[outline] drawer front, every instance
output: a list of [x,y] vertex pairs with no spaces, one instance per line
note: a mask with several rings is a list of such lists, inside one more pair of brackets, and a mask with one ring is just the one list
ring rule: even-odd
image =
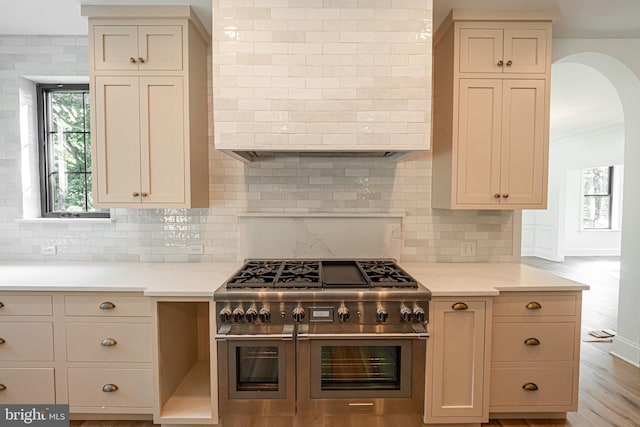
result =
[[84,296],[65,296],[65,314],[69,316],[103,316],[105,317],[118,316],[149,317],[151,313],[151,304],[149,299],[144,297],[118,296],[82,295]]
[[0,322],[0,361],[54,361],[53,338],[53,327],[51,322]]
[[54,368],[0,368],[0,404],[51,404],[55,403]]
[[529,317],[550,316],[573,316],[577,314],[577,300],[576,296],[570,295],[554,295],[550,292],[549,294],[508,295],[495,298],[493,305],[493,317],[506,316],[525,316]]
[[151,362],[151,326],[146,323],[67,323],[66,327],[67,335],[67,361],[72,362]]
[[498,362],[525,361],[569,361],[574,360],[575,334],[575,323],[494,323],[492,328],[493,332],[492,341],[492,360]]
[[31,316],[44,315],[48,316],[52,315],[52,297],[47,295],[41,296],[15,295],[0,295],[0,316]]
[[[549,368],[491,368],[491,377],[490,407],[517,406],[568,406],[572,404],[573,396],[573,367],[551,367]],[[535,384],[538,390],[526,390],[522,387],[526,384]]]
[[102,369],[80,368],[68,368],[68,383],[69,405],[73,407],[146,407],[151,408],[153,403],[153,386],[151,369]]

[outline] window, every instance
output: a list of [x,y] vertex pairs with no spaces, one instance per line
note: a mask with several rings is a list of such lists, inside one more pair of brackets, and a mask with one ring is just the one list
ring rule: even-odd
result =
[[612,197],[614,166],[602,167],[588,168],[583,170],[583,193],[582,216],[582,225],[583,229],[612,229]]
[[109,217],[109,209],[96,209],[92,206],[91,179],[91,159],[89,117],[89,84],[37,84],[41,190],[41,217]]

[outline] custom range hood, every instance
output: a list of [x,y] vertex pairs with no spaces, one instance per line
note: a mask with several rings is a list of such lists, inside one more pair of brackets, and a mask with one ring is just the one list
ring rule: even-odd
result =
[[432,0],[406,0],[400,5],[382,2],[371,2],[364,7],[354,7],[352,2],[335,2],[335,7],[319,7],[316,0],[301,0],[292,7],[283,7],[280,0],[266,0],[254,8],[222,6],[223,2],[213,1],[213,57],[212,66],[214,147],[245,162],[280,156],[338,156],[398,158],[417,151],[430,149],[432,17]]

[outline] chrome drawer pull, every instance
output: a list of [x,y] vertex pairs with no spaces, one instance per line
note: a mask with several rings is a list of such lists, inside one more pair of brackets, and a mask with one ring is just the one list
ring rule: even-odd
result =
[[4,307],[4,303],[0,301],[0,308],[3,308]]
[[526,308],[530,310],[537,310],[542,308],[542,305],[538,302],[534,301],[532,302],[528,302],[530,303],[526,304]]
[[538,386],[534,383],[528,382],[530,383],[525,383],[522,387],[524,390],[529,391],[536,391],[539,389]]
[[525,346],[526,345],[531,346],[535,346],[540,345],[540,340],[536,338],[529,338],[524,341]]
[[0,384],[0,391],[6,390],[7,388],[4,384]]
[[453,304],[451,308],[454,310],[466,310],[468,309],[468,305],[467,304],[462,302],[458,302],[458,303]]
[[118,386],[114,384],[106,384],[102,387],[102,391],[105,392],[113,392],[118,390]]
[[103,310],[108,310],[113,309],[117,306],[114,303],[107,301],[103,302],[99,305],[99,308]]
[[6,340],[2,338],[0,338],[0,345],[6,343]]
[[104,347],[111,347],[116,345],[117,343],[117,341],[115,339],[111,338],[104,338],[100,343],[101,346]]

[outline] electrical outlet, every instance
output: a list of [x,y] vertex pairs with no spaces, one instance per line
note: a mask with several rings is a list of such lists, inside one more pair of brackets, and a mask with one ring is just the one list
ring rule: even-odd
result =
[[44,255],[56,255],[57,252],[56,247],[55,245],[51,245],[49,246],[42,246],[41,249],[41,254]]
[[463,241],[461,247],[461,256],[463,256],[472,257],[476,255],[476,241]]
[[203,255],[204,253],[203,245],[188,245],[187,248],[187,253],[190,255]]

